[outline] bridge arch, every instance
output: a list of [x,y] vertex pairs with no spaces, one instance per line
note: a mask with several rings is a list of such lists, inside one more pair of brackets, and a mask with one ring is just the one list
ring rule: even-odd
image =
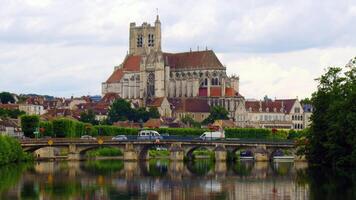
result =
[[119,149],[122,153],[123,155],[124,151],[124,147],[116,145],[94,145],[90,146],[82,147],[77,147],[76,151],[78,152],[75,152],[80,154],[80,156],[85,156],[88,151],[97,149],[104,148],[106,147]]
[[229,155],[233,157],[233,160],[235,160],[240,157],[243,156],[253,157],[255,152],[255,149],[251,147],[243,146],[236,146],[238,147],[234,147],[229,153],[231,154]]
[[195,146],[194,146],[190,148],[187,149],[185,153],[185,157],[189,160],[193,160],[194,158],[194,154],[193,156],[194,151],[199,150],[204,150],[213,151],[214,149],[214,147],[213,146],[197,145]]
[[167,149],[168,151],[170,146],[171,145],[165,144],[154,143],[150,144],[147,144],[142,147],[141,148],[139,151],[138,159],[141,160],[148,160],[149,158],[149,150],[153,150],[158,148],[158,147]]

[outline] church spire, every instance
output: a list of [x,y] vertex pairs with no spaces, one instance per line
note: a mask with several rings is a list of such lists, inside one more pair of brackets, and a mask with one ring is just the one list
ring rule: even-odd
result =
[[155,23],[160,23],[158,11],[158,8],[156,8],[156,19]]

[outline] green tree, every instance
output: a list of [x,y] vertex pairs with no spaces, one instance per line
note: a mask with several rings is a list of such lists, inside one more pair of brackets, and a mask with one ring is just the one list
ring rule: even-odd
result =
[[220,106],[213,106],[210,111],[210,115],[205,119],[204,119],[202,123],[205,124],[213,123],[216,120],[220,120],[220,119],[224,120],[225,119],[229,119],[228,116],[228,112],[224,107]]
[[150,107],[148,112],[149,118],[154,118],[155,119],[160,118],[160,115],[158,109],[155,107]]
[[160,116],[159,112],[158,112],[157,108],[149,108],[148,112],[144,107],[142,107],[137,109],[131,108],[131,106],[129,102],[123,99],[119,99],[115,101],[114,101],[109,110],[108,115],[108,123],[111,124],[118,121],[123,121],[128,120],[138,122],[141,120],[144,122],[148,120],[150,118],[159,118]]
[[112,105],[110,107],[108,114],[108,119],[109,123],[113,123],[119,121],[131,120],[135,117],[135,113],[131,106],[129,102],[123,99],[119,99],[115,101],[114,101]]
[[199,122],[195,121],[190,115],[185,115],[182,119],[181,117],[181,122],[182,122],[189,127],[201,128],[199,127],[201,126]]
[[300,101],[300,102],[302,105],[307,104],[312,104],[312,103],[311,99],[307,98],[305,98]]
[[0,107],[0,117],[18,118],[20,116],[25,114],[25,112],[23,111],[18,110],[20,109],[9,110],[11,109],[1,109]]
[[337,166],[356,166],[356,82],[356,66],[350,66],[346,68],[346,72],[342,74],[342,68],[333,67],[328,69],[326,73],[317,79],[319,83],[317,92],[313,93],[311,101],[315,109],[311,117],[312,121],[310,130],[311,132],[308,136],[309,143],[306,148],[306,152],[309,162],[317,164]]
[[84,112],[81,112],[80,116],[80,120],[81,122],[90,123],[94,125],[97,125],[98,123],[97,119],[96,121],[96,116],[93,110],[90,109]]
[[15,103],[15,99],[14,98],[11,94],[12,93],[6,92],[1,92],[0,95],[0,100],[2,104]]
[[26,137],[33,137],[34,135],[34,133],[39,126],[39,116],[35,115],[22,115],[21,118],[21,127],[23,132]]
[[146,111],[144,107],[140,107],[142,108],[138,108],[135,112],[135,119],[136,119],[135,121],[139,122],[141,120],[144,122],[146,122],[150,117],[149,113]]

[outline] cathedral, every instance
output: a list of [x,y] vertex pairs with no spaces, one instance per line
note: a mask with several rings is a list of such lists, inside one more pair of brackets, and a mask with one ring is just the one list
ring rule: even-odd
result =
[[202,120],[208,116],[210,107],[218,105],[223,106],[229,111],[229,114],[232,119],[237,120],[238,110],[244,109],[244,99],[239,93],[239,77],[233,76],[227,76],[225,67],[212,50],[193,51],[174,53],[162,51],[161,40],[161,23],[158,15],[153,26],[146,22],[139,26],[134,23],[130,23],[129,32],[129,49],[128,53],[121,64],[115,68],[112,74],[106,81],[102,83],[102,95],[113,94],[145,107],[154,106],[158,107],[162,116],[180,118],[188,114],[198,121]]

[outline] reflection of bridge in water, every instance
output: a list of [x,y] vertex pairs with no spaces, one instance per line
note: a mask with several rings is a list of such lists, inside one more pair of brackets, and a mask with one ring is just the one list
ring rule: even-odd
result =
[[184,157],[192,158],[193,151],[202,148],[215,152],[215,160],[220,161],[226,160],[228,152],[234,153],[242,149],[250,151],[257,161],[262,160],[269,160],[277,151],[286,150],[294,154],[295,148],[293,141],[277,141],[255,140],[224,140],[220,141],[182,140],[183,141],[175,140],[165,140],[157,142],[153,141],[142,141],[134,140],[128,141],[94,140],[72,139],[63,138],[61,139],[57,138],[55,139],[51,139],[25,140],[21,141],[21,145],[25,151],[33,152],[39,149],[48,147],[59,148],[64,148],[68,149],[68,160],[78,160],[82,159],[87,151],[93,149],[103,147],[112,147],[120,149],[124,153],[123,160],[145,160],[149,159],[148,150],[158,147],[166,147],[170,152],[169,160],[173,160],[180,161],[184,159]]
[[241,162],[231,165],[224,162],[214,162],[203,161],[199,164],[193,162],[185,164],[182,162],[167,161],[153,162],[133,162],[111,161],[117,163],[123,163],[121,167],[115,170],[105,170],[110,172],[109,173],[91,167],[89,162],[107,162],[105,161],[90,161],[86,162],[62,162],[60,165],[56,162],[40,162],[35,166],[35,170],[30,173],[24,174],[23,181],[32,181],[34,180],[48,184],[55,184],[60,181],[73,182],[79,182],[83,187],[87,184],[91,186],[105,187],[109,185],[119,191],[133,193],[145,193],[159,197],[159,199],[182,199],[186,198],[191,199],[198,198],[198,196],[181,196],[190,191],[196,191],[190,195],[198,194],[209,193],[209,194],[222,193],[226,193],[229,199],[260,199],[265,198],[270,199],[269,195],[274,195],[278,198],[297,199],[306,199],[308,196],[308,189],[307,185],[299,185],[296,181],[299,172],[306,168],[306,164],[302,163],[279,163],[274,165],[266,162]]

